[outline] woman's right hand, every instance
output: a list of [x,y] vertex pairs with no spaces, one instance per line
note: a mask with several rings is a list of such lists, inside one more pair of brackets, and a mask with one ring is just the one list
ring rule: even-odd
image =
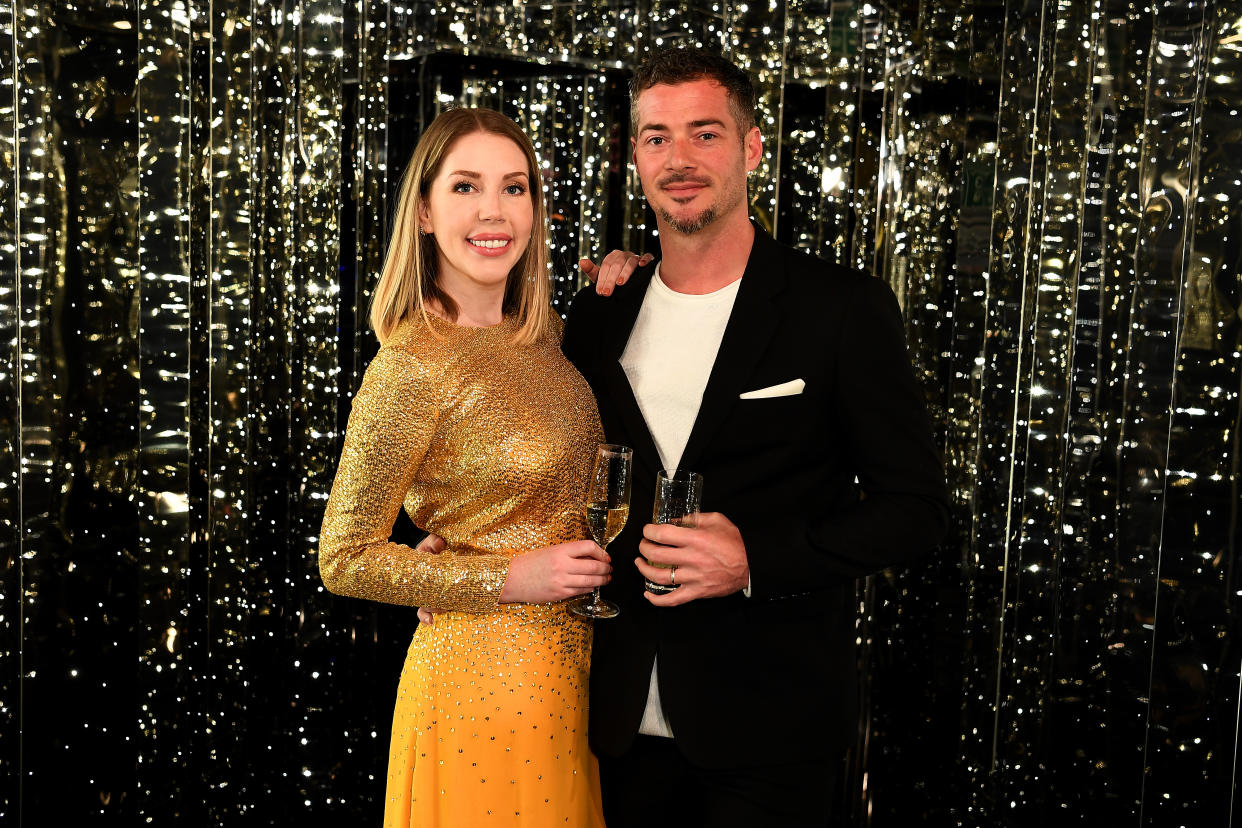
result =
[[499,599],[501,603],[549,603],[581,595],[609,582],[611,578],[610,556],[591,540],[582,540],[541,548],[514,557],[510,563],[508,576]]

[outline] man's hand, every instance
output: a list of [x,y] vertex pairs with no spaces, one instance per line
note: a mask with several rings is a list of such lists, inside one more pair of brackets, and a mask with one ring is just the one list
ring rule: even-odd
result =
[[610,295],[616,286],[624,284],[635,269],[650,263],[654,257],[651,253],[640,255],[628,251],[614,250],[606,255],[601,264],[597,266],[588,259],[580,259],[579,268],[595,285],[597,293],[604,296]]
[[[669,566],[675,566],[675,581],[680,587],[665,595],[643,594],[654,606],[676,606],[696,599],[724,596],[745,589],[749,582],[749,569],[746,551],[740,532],[730,520],[720,513],[701,513],[694,527],[679,526],[674,524],[645,524],[639,549],[643,557],[635,559],[636,566],[645,578],[655,583],[670,583],[673,576]],[[649,565],[648,560],[665,566],[661,567]]]
[[421,540],[415,548],[416,551],[437,554],[443,552],[447,545],[443,538],[433,533],[430,533]]

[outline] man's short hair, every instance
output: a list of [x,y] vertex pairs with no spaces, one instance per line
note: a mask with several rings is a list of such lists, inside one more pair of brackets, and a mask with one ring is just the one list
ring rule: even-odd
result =
[[653,51],[648,59],[637,71],[630,82],[631,128],[636,134],[638,127],[638,96],[643,91],[658,84],[675,85],[706,79],[717,82],[726,90],[728,102],[743,138],[755,124],[756,92],[749,75],[726,58],[705,49],[694,47],[666,47]]

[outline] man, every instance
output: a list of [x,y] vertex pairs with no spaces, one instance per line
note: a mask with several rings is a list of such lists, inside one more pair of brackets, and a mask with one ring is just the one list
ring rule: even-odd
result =
[[[751,81],[738,67],[703,50],[675,49],[658,52],[639,70],[631,85],[632,158],[658,225],[661,258],[612,291],[601,278],[601,294],[588,287],[575,298],[567,322],[563,349],[595,390],[608,439],[634,448],[631,521],[611,547],[614,579],[602,592],[622,609],[618,618],[596,622],[590,693],[590,738],[600,763],[608,826],[827,825],[835,770],[857,730],[854,580],[934,547],[947,527],[947,492],[928,418],[908,361],[900,312],[892,292],[882,281],[832,265],[777,243],[748,219],[746,178],[763,154]],[[649,525],[657,469],[677,467],[704,475],[703,512],[694,526]],[[645,590],[643,578],[663,588]]]

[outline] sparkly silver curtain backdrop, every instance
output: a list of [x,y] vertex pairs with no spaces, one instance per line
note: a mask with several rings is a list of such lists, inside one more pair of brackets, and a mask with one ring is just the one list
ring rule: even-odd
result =
[[[574,292],[577,256],[658,243],[628,163],[625,78],[654,44],[711,44],[748,68],[759,82],[766,162],[752,177],[752,213],[782,240],[885,278],[903,301],[912,356],[938,428],[955,497],[954,533],[938,553],[858,585],[865,722],[841,771],[836,806],[849,825],[1233,825],[1242,678],[1236,578],[1242,410],[1242,0],[956,0],[441,4],[368,0],[23,0],[0,4],[0,690],[0,824],[288,825],[379,822],[391,701],[413,614],[324,594],[313,552],[350,398],[376,345],[364,325],[401,167],[429,118],[457,103],[499,107],[528,129],[540,154],[552,221],[557,307]],[[763,726],[758,710],[739,712],[740,726]]]

